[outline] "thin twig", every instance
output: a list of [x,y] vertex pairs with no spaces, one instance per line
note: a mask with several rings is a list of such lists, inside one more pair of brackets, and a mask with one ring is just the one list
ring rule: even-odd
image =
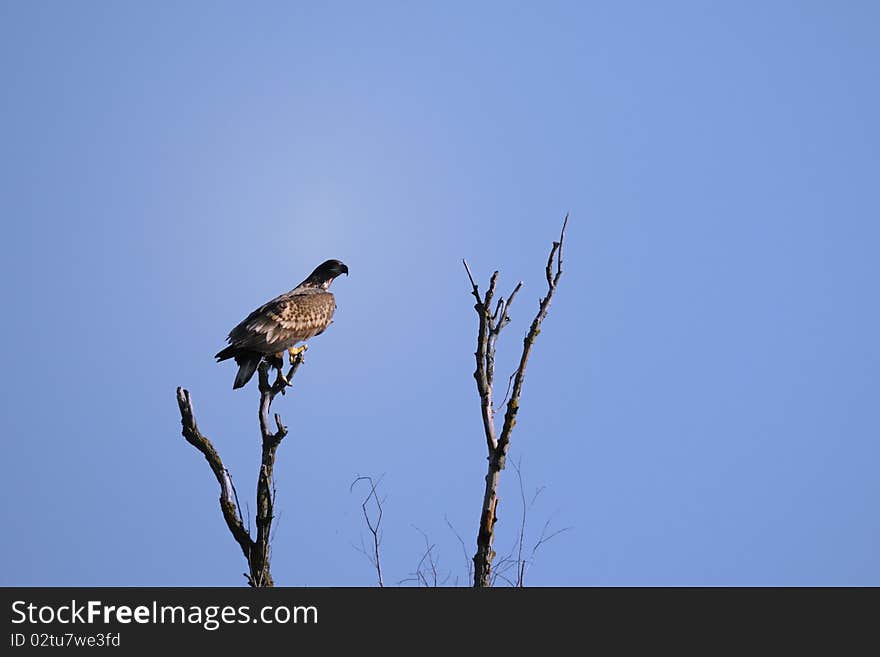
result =
[[524,484],[520,465],[521,461],[513,464],[518,480],[522,506],[521,519],[517,544],[517,561],[518,567],[517,582],[517,586],[522,587],[524,580],[524,563],[522,557],[523,547],[528,513],[529,509],[526,504]]
[[508,399],[510,393],[513,380],[517,372],[513,372],[508,379],[508,383],[505,395],[499,406],[504,406]]
[[410,573],[409,577],[400,580],[397,584],[402,584],[415,581],[418,585],[428,587],[435,587],[445,585],[451,577],[451,573],[447,573],[445,577],[441,576],[439,568],[439,561],[434,557],[435,544],[431,543],[427,534],[415,525],[410,525],[422,535],[426,548],[419,561],[414,572]]
[[[380,530],[384,512],[383,507],[384,499],[379,498],[376,491],[379,484],[386,475],[382,474],[375,482],[371,476],[358,476],[352,483],[350,487],[350,493],[360,481],[366,481],[369,486],[369,492],[363,501],[361,507],[364,518],[373,540],[372,554],[367,552],[362,543],[361,550],[375,567],[379,588],[384,586],[380,555],[380,545],[381,541]],[[368,510],[368,506],[371,498],[377,510],[377,515],[374,521]]]
[[479,292],[477,284],[475,282],[470,269],[466,260],[464,258],[462,261],[473,289],[473,293],[479,303],[480,299]]
[[570,531],[574,528],[570,526],[564,527],[547,534],[547,531],[552,521],[552,516],[545,523],[540,536],[538,540],[533,547],[530,559],[533,559],[538,549],[555,537],[566,532]]
[[444,519],[448,527],[452,532],[460,543],[466,566],[468,580],[473,580],[473,562],[471,558],[468,554],[467,548],[463,539],[445,515]]

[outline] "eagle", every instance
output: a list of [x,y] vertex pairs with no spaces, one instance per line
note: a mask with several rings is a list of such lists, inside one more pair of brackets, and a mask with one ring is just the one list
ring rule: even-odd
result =
[[290,355],[291,359],[305,347],[294,349],[294,345],[323,333],[330,324],[336,307],[335,299],[329,288],[334,279],[344,273],[348,276],[348,267],[339,260],[331,259],[319,265],[309,276],[293,289],[274,298],[253,311],[241,322],[231,330],[227,338],[229,345],[214,356],[218,362],[233,358],[239,367],[232,389],[241,388],[249,381],[263,358],[278,363],[286,350]]

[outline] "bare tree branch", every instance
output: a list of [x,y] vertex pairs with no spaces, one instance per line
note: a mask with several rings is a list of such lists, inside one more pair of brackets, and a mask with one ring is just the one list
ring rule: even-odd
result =
[[243,521],[238,495],[230,475],[210,441],[199,431],[195,419],[189,392],[181,388],[177,388],[177,396],[182,422],[184,438],[204,455],[221,487],[220,505],[224,518],[231,533],[240,546],[249,566],[248,583],[255,587],[274,586],[270,570],[271,544],[271,532],[274,513],[275,489],[273,475],[277,448],[288,432],[279,415],[274,414],[275,426],[274,432],[270,425],[271,404],[276,396],[290,386],[293,377],[305,359],[301,351],[291,361],[288,373],[284,375],[279,367],[276,380],[269,384],[269,365],[264,360],[259,367],[259,418],[262,448],[260,468],[257,481],[256,538],[252,537],[248,528]]
[[492,322],[489,310],[498,274],[497,270],[490,279],[490,285],[484,298],[481,298],[478,287],[474,282],[468,263],[463,259],[465,268],[472,285],[472,293],[476,300],[475,308],[480,319],[478,333],[477,349],[475,353],[476,369],[474,375],[481,402],[481,410],[487,445],[490,452],[496,448],[497,442],[495,435],[492,400],[492,375],[494,371],[494,353],[489,357],[490,342],[489,338]]
[[[375,567],[379,588],[384,586],[380,555],[381,533],[380,535],[381,524],[384,512],[383,508],[384,498],[380,499],[377,493],[377,487],[384,477],[384,473],[375,482],[371,476],[358,476],[352,483],[350,487],[350,493],[359,482],[366,481],[369,486],[369,492],[362,502],[361,508],[367,526],[372,536],[372,553],[368,552],[363,546],[363,540],[360,550]],[[371,498],[377,511],[375,519],[370,515],[368,508]]]
[[[499,440],[497,457],[501,462],[500,467],[503,469],[511,433],[515,424],[527,365],[531,350],[540,331],[542,322],[546,317],[553,297],[555,293],[562,274],[562,250],[568,218],[566,214],[563,224],[559,241],[554,241],[548,259],[546,270],[546,278],[548,285],[547,293],[539,302],[539,309],[523,342],[523,348],[519,365],[515,373],[512,391],[505,415],[503,428]],[[556,270],[554,275],[552,268],[554,255],[557,256]]]
[[182,420],[182,434],[187,441],[203,454],[216,478],[220,486],[221,492],[219,502],[224,519],[231,533],[241,548],[245,558],[249,557],[254,544],[243,522],[232,479],[215,448],[208,438],[202,434],[197,425],[189,391],[178,386],[177,391],[177,399]]
[[509,310],[515,297],[522,287],[522,282],[517,284],[505,303],[501,298],[492,312],[492,302],[498,279],[498,270],[492,274],[485,294],[481,295],[467,262],[463,261],[472,288],[478,320],[477,348],[475,353],[476,367],[474,375],[479,396],[489,461],[477,541],[477,549],[474,558],[474,587],[489,587],[492,581],[491,566],[494,556],[494,526],[497,521],[498,487],[501,472],[505,467],[511,434],[516,422],[527,364],[531,351],[548,311],[562,274],[562,250],[568,218],[566,214],[558,241],[553,242],[545,269],[547,292],[539,301],[539,308],[523,341],[523,347],[518,366],[512,377],[503,425],[499,435],[496,430],[492,400],[493,392],[496,342],[501,330],[510,323]]

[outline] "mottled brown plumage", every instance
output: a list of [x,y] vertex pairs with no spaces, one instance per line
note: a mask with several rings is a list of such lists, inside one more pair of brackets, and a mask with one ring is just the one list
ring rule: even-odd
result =
[[240,367],[233,387],[239,388],[246,384],[253,374],[262,358],[282,353],[297,344],[320,334],[330,325],[336,306],[334,295],[327,290],[335,278],[343,273],[348,274],[348,267],[338,260],[328,260],[315,269],[312,274],[295,288],[262,305],[251,313],[230,332],[227,340],[231,344],[216,355],[218,362],[231,358],[235,359]]

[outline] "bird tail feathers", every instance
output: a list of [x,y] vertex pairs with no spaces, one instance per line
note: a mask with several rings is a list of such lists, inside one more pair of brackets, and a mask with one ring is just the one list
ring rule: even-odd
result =
[[233,389],[237,389],[242,387],[247,384],[252,377],[258,366],[262,358],[262,354],[251,352],[239,353],[234,356],[237,364],[240,366],[234,382]]
[[229,359],[236,356],[239,350],[233,345],[231,345],[226,347],[216,354],[215,357],[219,363],[220,362]]

